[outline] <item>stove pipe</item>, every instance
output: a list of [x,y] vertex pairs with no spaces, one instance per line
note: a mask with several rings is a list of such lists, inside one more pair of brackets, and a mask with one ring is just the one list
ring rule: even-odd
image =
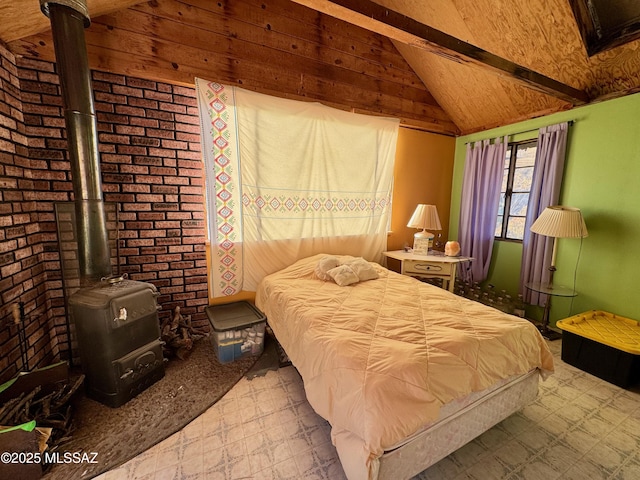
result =
[[98,146],[97,123],[84,33],[84,29],[91,24],[85,0],[40,0],[42,12],[50,19],[53,37],[57,67],[61,86],[74,193],[75,198],[76,232],[81,283],[86,286],[112,274],[111,261],[102,191]]

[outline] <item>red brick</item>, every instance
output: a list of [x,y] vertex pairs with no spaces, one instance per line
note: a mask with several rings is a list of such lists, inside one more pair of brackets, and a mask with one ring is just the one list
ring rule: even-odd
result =
[[105,102],[95,102],[95,107],[97,115],[100,112],[112,113],[116,110],[113,104]]
[[177,156],[179,159],[183,159],[200,160],[202,157],[201,149],[199,148],[194,149],[196,150],[190,151],[186,151],[182,150],[177,152]]
[[117,149],[118,153],[126,154],[131,155],[144,155],[147,153],[147,149],[144,147],[139,146],[123,145],[117,145]]
[[[168,253],[168,248],[165,246],[155,246],[151,247],[144,247],[140,249],[140,253],[143,255],[155,255],[164,254]],[[160,260],[159,257],[158,260]]]
[[138,145],[150,147],[159,147],[160,145],[160,140],[159,138],[137,137],[132,137],[131,142],[134,145]]
[[164,138],[167,139],[174,139],[175,136],[173,131],[169,130],[155,129],[150,128],[146,130],[146,134],[150,137]]
[[162,140],[161,144],[163,148],[177,150],[184,150],[188,149],[188,143],[183,141],[167,140]]
[[116,114],[129,115],[143,117],[145,117],[145,109],[137,107],[126,106],[120,105],[116,105],[115,110]]
[[179,123],[176,118],[176,122],[175,126],[176,132],[181,132],[194,134],[199,136],[201,135],[199,121],[195,123],[187,124]]
[[165,93],[152,90],[145,90],[144,92],[144,96],[145,98],[168,102],[172,101],[172,95],[169,93]]
[[166,263],[155,263],[151,264],[143,264],[142,266],[142,270],[143,272],[147,272],[165,270],[169,269],[169,265]]
[[125,124],[129,124],[129,120],[128,116],[114,113],[110,114],[106,113],[97,112],[97,117],[99,121],[103,122],[112,123]]
[[[147,113],[147,117],[156,119],[160,120],[173,121],[174,119],[174,114],[171,112],[163,111],[159,111],[149,110]],[[182,122],[185,123],[187,122]]]
[[169,158],[174,158],[177,156],[175,150],[156,148],[149,148],[148,150],[148,154],[149,156],[153,156]]
[[113,134],[99,133],[99,141],[107,143],[126,144],[130,143],[130,137],[127,135],[117,135]]
[[150,173],[150,169],[148,166],[140,165],[120,165],[120,170],[122,173],[141,174],[145,175]]
[[117,85],[113,85],[112,90],[114,94],[124,95],[128,97],[138,97],[143,98],[143,90],[139,88],[135,88],[128,86]]
[[[113,193],[105,192],[105,201],[111,202],[124,203],[128,205],[132,204],[126,202],[134,202],[136,197],[132,194]],[[139,208],[143,208],[143,204],[136,207]]]
[[161,193],[165,195],[169,195],[176,196],[176,197],[176,201],[178,197],[175,195],[179,194],[178,187],[174,185],[151,185],[151,191],[154,193]]
[[92,78],[98,81],[103,81],[108,83],[112,83],[121,85],[125,85],[126,81],[125,76],[112,74],[98,71],[92,71]]
[[126,77],[126,84],[132,87],[135,87],[145,89],[156,90],[157,86],[156,82],[149,80],[142,79],[138,78]]
[[192,95],[193,96],[188,96],[176,95],[174,91],[173,103],[176,104],[188,106],[197,108],[197,102],[196,98]]
[[133,193],[149,193],[150,191],[150,185],[130,184],[126,184],[122,185],[122,192]]
[[180,141],[196,143],[198,144],[198,149],[200,149],[200,143],[201,137],[199,133],[189,133],[177,132],[176,135],[176,140]]
[[123,209],[127,211],[151,211],[151,204],[147,203],[143,204],[141,203],[127,203],[122,206]]
[[165,213],[161,212],[140,212],[137,217],[141,220],[164,220],[166,217]]
[[95,101],[100,102],[115,104],[116,106],[116,113],[124,113],[118,111],[119,105],[126,105],[126,100],[127,102],[126,96],[122,95],[117,95],[105,92],[94,92]]
[[161,238],[166,237],[166,233],[168,233],[164,230],[155,229],[151,230],[143,230],[139,232],[140,234],[140,238]]
[[157,128],[159,124],[158,120],[150,118],[132,117],[130,120],[130,125],[147,127],[152,128]]
[[189,185],[189,178],[185,176],[185,177],[181,176],[178,176],[174,177],[165,177],[164,179],[164,183],[168,185]]
[[154,228],[154,223],[150,221],[132,221],[128,222],[125,222],[125,229],[128,230],[146,230]]
[[[145,134],[145,130],[143,127],[137,126],[120,125],[116,125],[115,130],[117,134],[122,135],[129,135],[142,136]],[[128,141],[122,143],[130,143]]]
[[154,100],[139,98],[132,98],[131,96],[128,100],[129,105],[136,107],[142,107],[148,109],[158,109],[158,102]]
[[120,164],[125,164],[132,163],[131,156],[123,154],[110,154],[112,153],[106,154],[101,155],[101,162],[108,162]]
[[141,247],[151,246],[155,245],[153,239],[129,239],[131,240],[127,240],[127,245],[131,247]]

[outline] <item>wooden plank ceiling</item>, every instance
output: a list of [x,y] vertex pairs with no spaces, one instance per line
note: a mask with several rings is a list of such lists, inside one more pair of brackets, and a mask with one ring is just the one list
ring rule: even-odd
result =
[[[512,0],[506,3],[489,0],[376,0],[376,4],[368,0],[156,0],[141,3],[129,0],[87,0],[93,24],[85,31],[90,65],[97,70],[192,86],[195,76],[287,98],[316,101],[355,112],[398,117],[407,126],[449,135],[465,134],[571,108],[581,104],[640,91],[640,39],[588,58],[568,0]],[[0,39],[14,55],[56,61],[48,20],[39,10],[38,1],[0,0]]]

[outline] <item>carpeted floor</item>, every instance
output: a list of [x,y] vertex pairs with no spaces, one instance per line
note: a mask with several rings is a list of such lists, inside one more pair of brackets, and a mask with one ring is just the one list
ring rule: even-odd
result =
[[165,367],[165,377],[119,408],[113,409],[80,394],[74,405],[73,429],[70,440],[58,446],[58,452],[75,452],[97,453],[97,463],[59,463],[51,466],[42,478],[46,480],[62,480],[91,478],[121,464],[178,431],[210,407],[238,382],[245,374],[259,375],[268,369],[277,367],[277,354],[274,347],[265,342],[265,351],[260,358],[246,357],[227,364],[220,364],[208,338],[202,338],[196,342],[191,355],[187,360],[172,359]]

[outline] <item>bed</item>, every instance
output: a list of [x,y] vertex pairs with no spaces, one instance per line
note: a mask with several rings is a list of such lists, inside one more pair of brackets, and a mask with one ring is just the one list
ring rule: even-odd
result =
[[546,343],[533,324],[407,276],[401,275],[359,258],[321,254],[300,260],[292,265],[263,279],[256,292],[256,306],[266,314],[269,326],[302,378],[309,403],[331,426],[331,436],[348,480],[368,480],[409,478],[430,466],[535,399],[540,378],[545,378],[553,372],[553,359]]

